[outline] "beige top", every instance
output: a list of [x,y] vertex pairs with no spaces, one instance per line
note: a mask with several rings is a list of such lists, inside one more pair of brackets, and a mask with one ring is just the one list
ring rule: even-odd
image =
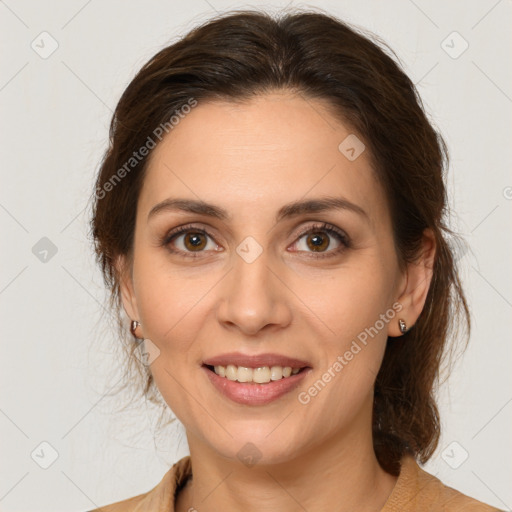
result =
[[[467,496],[452,488],[444,485],[440,480],[420,468],[413,456],[405,455],[401,461],[401,471],[393,490],[381,511],[386,512],[503,512],[498,509]],[[186,456],[174,464],[165,474],[160,482],[148,492],[88,512],[175,512],[175,495],[191,474],[190,456]]]

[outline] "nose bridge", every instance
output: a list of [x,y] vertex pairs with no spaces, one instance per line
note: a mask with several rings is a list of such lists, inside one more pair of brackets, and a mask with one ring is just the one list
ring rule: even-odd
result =
[[248,334],[254,334],[264,327],[269,324],[276,324],[283,325],[290,321],[290,314],[285,287],[275,275],[269,251],[265,249],[252,237],[247,237],[236,247],[236,252],[233,256],[233,267],[222,291],[222,295],[218,311],[218,318],[220,322],[236,325]]

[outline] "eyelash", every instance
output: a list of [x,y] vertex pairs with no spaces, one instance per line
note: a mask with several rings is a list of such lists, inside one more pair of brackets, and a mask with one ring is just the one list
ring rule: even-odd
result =
[[[297,241],[306,235],[312,233],[323,231],[336,237],[341,243],[340,247],[327,253],[308,253],[310,257],[317,259],[332,257],[337,255],[352,246],[348,237],[345,233],[334,226],[325,222],[318,224],[312,225],[300,233],[297,237]],[[195,252],[187,252],[171,248],[171,242],[177,237],[182,234],[190,232],[199,233],[214,239],[206,230],[188,224],[177,228],[166,234],[162,239],[160,245],[166,247],[171,253],[178,254],[182,254],[184,257],[195,258],[201,257],[201,251]]]

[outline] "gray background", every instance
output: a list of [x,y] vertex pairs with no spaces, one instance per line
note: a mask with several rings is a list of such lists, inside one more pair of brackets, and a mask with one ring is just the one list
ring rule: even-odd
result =
[[[144,493],[158,483],[170,465],[188,452],[182,426],[175,423],[158,444],[153,441],[155,414],[143,401],[125,415],[113,415],[106,380],[116,381],[114,357],[111,348],[116,339],[103,312],[105,290],[87,237],[88,201],[99,162],[107,144],[109,121],[118,98],[137,70],[155,52],[219,10],[270,5],[259,1],[251,4],[213,0],[125,2],[118,0],[26,1],[0,0],[0,36],[2,47],[0,76],[1,158],[0,220],[2,236],[0,290],[2,347],[0,417],[1,459],[0,510],[81,511]],[[289,2],[288,6],[317,6],[381,36],[397,53],[422,96],[431,119],[447,140],[451,156],[449,179],[450,201],[456,213],[450,225],[465,234],[471,249],[460,253],[464,282],[472,310],[474,327],[469,347],[440,393],[443,433],[439,449],[425,468],[450,486],[502,509],[512,509],[512,466],[511,305],[511,210],[512,206],[511,145],[512,73],[511,0],[451,1],[400,0],[386,1]],[[40,467],[51,463],[53,450],[59,455],[47,469]],[[273,9],[287,4],[275,2]]]

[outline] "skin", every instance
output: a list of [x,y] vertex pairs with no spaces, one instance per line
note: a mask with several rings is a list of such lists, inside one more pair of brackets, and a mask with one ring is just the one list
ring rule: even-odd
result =
[[[129,317],[142,323],[136,334],[152,341],[161,352],[151,365],[153,377],[166,402],[185,427],[192,460],[193,479],[178,496],[175,510],[226,511],[308,510],[375,511],[382,508],[398,479],[380,468],[373,449],[371,423],[374,382],[384,354],[387,337],[400,336],[398,317],[412,327],[422,310],[431,280],[435,246],[431,231],[425,231],[422,255],[401,273],[392,239],[391,221],[386,199],[371,167],[368,150],[351,162],[337,148],[352,131],[329,113],[324,102],[288,92],[277,92],[256,97],[243,105],[227,102],[200,102],[153,151],[137,206],[133,261],[118,257],[123,305]],[[232,402],[214,389],[201,368],[203,359],[234,350],[249,354],[272,352],[307,360],[312,368],[299,388],[265,406],[248,406]],[[396,301],[403,307],[325,387],[305,405],[298,402],[298,393],[308,389],[350,346],[357,335],[376,322]],[[344,209],[302,215],[275,223],[275,213],[288,202],[325,196],[342,196],[366,210],[369,219]],[[153,206],[170,197],[198,199],[223,207],[233,217],[228,222],[193,213],[166,211],[147,219]],[[314,248],[302,231],[318,222],[327,222],[347,233],[352,246],[334,255],[341,242],[322,230],[330,245],[322,250],[334,256],[313,260]],[[199,255],[183,234],[172,241],[173,248],[200,256],[195,259],[173,253],[159,243],[172,228],[190,223],[212,234],[203,238]],[[235,249],[249,235],[261,245],[262,254],[249,265]],[[255,466],[247,467],[236,456],[247,441],[255,444],[262,455]]]

